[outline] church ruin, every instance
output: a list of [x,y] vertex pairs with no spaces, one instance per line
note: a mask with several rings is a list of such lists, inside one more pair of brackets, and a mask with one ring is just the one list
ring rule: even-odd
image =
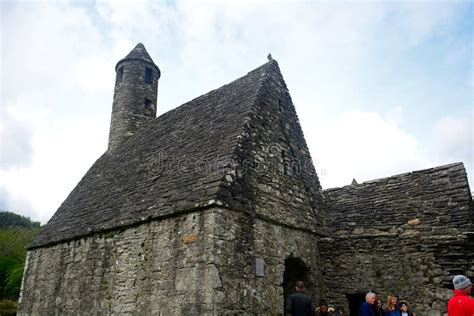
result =
[[28,250],[19,306],[19,315],[67,314],[208,315],[284,315],[284,298],[291,294],[295,280],[304,279],[309,294],[316,300],[324,297],[333,305],[343,305],[348,311],[364,291],[372,290],[385,296],[395,290],[400,298],[408,298],[419,315],[441,315],[445,312],[452,275],[460,273],[474,276],[473,203],[464,166],[458,163],[417,171],[335,189],[322,190],[289,93],[276,61],[272,59],[239,79],[190,101],[156,118],[156,111],[160,71],[141,43],[116,65],[116,77],[108,149],[93,165],[58,209]]

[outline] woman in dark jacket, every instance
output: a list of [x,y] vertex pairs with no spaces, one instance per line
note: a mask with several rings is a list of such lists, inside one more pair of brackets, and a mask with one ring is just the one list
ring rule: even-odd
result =
[[385,313],[382,307],[382,301],[378,298],[377,297],[374,306],[375,315],[378,316],[385,316]]

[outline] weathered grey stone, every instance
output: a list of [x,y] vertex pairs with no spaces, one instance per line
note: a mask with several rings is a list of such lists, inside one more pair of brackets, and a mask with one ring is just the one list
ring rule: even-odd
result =
[[[328,294],[328,299],[335,304],[347,304],[346,294],[355,293],[358,289],[373,290],[385,297],[389,294],[395,294],[409,301],[419,315],[441,315],[446,311],[447,301],[452,294],[451,280],[453,275],[462,273],[473,276],[472,263],[474,259],[473,239],[465,238],[473,229],[472,222],[473,215],[472,198],[467,186],[467,177],[462,164],[452,164],[430,169],[417,171],[336,189],[332,189],[323,191],[328,212],[326,222],[331,230],[334,241],[329,243],[324,239],[320,240],[320,250],[322,261],[323,283]],[[457,199],[457,204],[449,203],[452,199]]]
[[[141,43],[129,55],[118,63],[108,151],[98,159],[50,220],[28,251],[19,307],[19,315],[282,315],[285,298],[293,291],[295,280],[304,279],[309,295],[316,301],[324,297],[333,305],[348,305],[346,295],[373,290],[384,296],[392,292],[409,300],[419,315],[440,315],[445,312],[452,274],[474,275],[473,205],[464,166],[459,163],[413,172],[330,190],[322,191],[291,98],[276,61],[272,60],[225,86],[210,92],[156,118],[157,81],[160,73]],[[146,66],[157,72],[149,83],[145,82]],[[142,107],[144,98],[150,99],[152,107]]]
[[[111,153],[122,144],[127,139],[132,136],[146,123],[156,118],[157,91],[158,81],[161,75],[159,69],[148,54],[143,44],[139,43],[126,57],[118,62],[116,66],[116,72],[117,72],[114,95],[110,129],[108,149]],[[146,82],[147,70],[149,74],[151,81]]]

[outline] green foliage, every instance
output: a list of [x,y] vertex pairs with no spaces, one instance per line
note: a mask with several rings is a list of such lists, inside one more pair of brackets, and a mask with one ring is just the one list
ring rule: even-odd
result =
[[26,249],[32,242],[41,229],[38,223],[32,222],[28,219],[10,212],[0,212],[0,299],[5,298],[14,300],[18,299],[20,289],[26,255]]
[[18,262],[17,262],[12,258],[8,258],[0,257],[0,298],[4,298],[6,297],[6,293],[4,292],[8,292],[6,286],[7,279],[8,275],[8,272],[13,269]]
[[21,283],[23,275],[24,266],[24,262],[20,262],[15,265],[12,269],[7,272],[6,284],[5,293],[5,297],[8,297],[15,298],[19,297],[21,287]]
[[38,228],[40,227],[40,223],[31,221],[30,218],[19,215],[12,212],[4,211],[0,211],[0,229],[5,228],[11,228],[15,227],[20,228]]
[[20,228],[11,228],[7,229],[0,229],[0,257],[10,257],[14,258],[23,257],[26,255],[26,247],[28,247],[39,232],[41,228],[32,228],[28,229]]
[[0,315],[16,315],[17,303],[13,301],[7,300],[0,300]]

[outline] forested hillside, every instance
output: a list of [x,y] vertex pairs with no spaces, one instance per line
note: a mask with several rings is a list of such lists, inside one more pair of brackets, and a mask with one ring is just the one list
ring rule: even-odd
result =
[[29,218],[16,214],[12,212],[4,211],[0,211],[0,229],[9,228],[36,228],[40,227],[40,223],[31,221]]
[[26,255],[26,247],[30,244],[41,228],[39,222],[34,222],[27,218],[11,212],[4,211],[0,211],[0,300],[7,299],[16,301],[18,298]]

